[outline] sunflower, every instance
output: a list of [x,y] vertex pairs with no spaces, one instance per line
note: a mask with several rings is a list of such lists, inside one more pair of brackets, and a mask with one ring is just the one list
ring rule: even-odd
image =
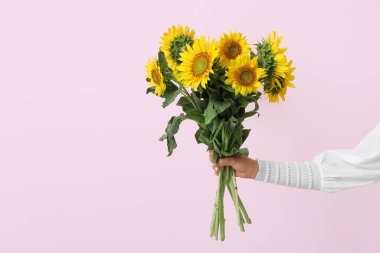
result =
[[[272,32],[272,34],[269,34],[267,38],[262,40],[262,42],[257,44],[257,52],[260,66],[266,69],[267,75],[270,81],[265,83],[273,83],[271,82],[280,83],[280,78],[286,78],[285,73],[290,69],[287,65],[287,61],[286,57],[284,53],[288,48],[279,48],[280,44],[282,41],[283,37],[278,37],[276,32]],[[265,85],[264,89],[267,91],[272,86]]]
[[271,49],[274,57],[273,58],[275,65],[273,76],[275,78],[279,77],[286,78],[285,74],[289,69],[288,65],[287,67],[287,62],[286,57],[283,53],[288,49],[286,48],[279,48],[279,46],[283,39],[283,37],[277,37],[277,33],[274,31],[272,34],[268,35],[267,39],[271,46]]
[[[266,92],[268,96],[269,102],[274,103],[279,102],[279,98],[281,97],[282,101],[285,101],[285,95],[287,91],[287,87],[295,88],[294,84],[291,82],[294,80],[294,76],[292,73],[295,69],[295,67],[292,67],[292,61],[288,61],[290,62],[287,62],[288,71],[285,72],[285,78],[275,79],[271,78],[271,88],[270,90]],[[273,80],[277,80],[277,82],[275,81]]]
[[285,95],[287,91],[287,87],[296,87],[290,82],[294,80],[294,76],[292,74],[295,68],[291,66],[292,61],[288,61],[284,53],[288,48],[280,48],[280,45],[284,37],[278,37],[276,32],[274,31],[265,39],[260,43],[257,44],[257,52],[259,59],[259,65],[266,69],[267,73],[267,77],[264,82],[264,92],[268,94],[269,101],[273,103],[278,102],[280,97],[285,102]]
[[181,63],[180,58],[180,53],[183,52],[188,44],[192,45],[194,41],[194,34],[195,34],[194,30],[190,30],[188,26],[184,27],[179,25],[175,26],[173,25],[161,38],[161,45],[160,50],[164,52],[168,63],[170,68],[175,71],[177,66]]
[[250,48],[246,38],[245,36],[243,37],[241,33],[231,32],[229,33],[231,34],[225,34],[222,36],[220,36],[220,40],[218,44],[220,63],[223,67],[227,68],[238,56],[247,54],[250,52]]
[[163,81],[164,79],[160,69],[157,63],[157,58],[153,57],[146,65],[146,76],[149,81],[150,81],[149,86],[155,86],[155,90],[154,93],[158,96],[162,96],[166,89],[166,85]]
[[262,86],[260,80],[266,76],[265,69],[258,67],[258,60],[257,56],[252,59],[247,55],[242,55],[235,60],[231,65],[226,73],[226,84],[231,85],[235,90],[236,95],[240,93],[241,95],[245,96],[252,92],[256,92],[258,87]]
[[187,50],[180,54],[180,60],[182,63],[177,68],[178,73],[176,73],[176,77],[180,80],[185,87],[192,87],[195,91],[200,84],[204,88],[206,88],[206,84],[210,77],[209,78],[210,73],[214,73],[212,69],[213,63],[217,56],[218,52],[215,41],[206,40],[205,35],[200,38],[195,40],[193,46],[187,45]]

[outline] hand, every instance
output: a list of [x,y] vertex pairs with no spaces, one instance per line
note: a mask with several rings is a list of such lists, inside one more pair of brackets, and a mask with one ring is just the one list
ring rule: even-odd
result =
[[[218,175],[221,166],[231,166],[235,171],[235,173],[236,177],[252,179],[255,179],[259,169],[258,161],[245,156],[237,156],[235,157],[230,157],[218,159],[216,166],[214,165],[211,167],[214,169],[215,175]],[[209,153],[209,158],[212,163],[212,150],[210,150]]]

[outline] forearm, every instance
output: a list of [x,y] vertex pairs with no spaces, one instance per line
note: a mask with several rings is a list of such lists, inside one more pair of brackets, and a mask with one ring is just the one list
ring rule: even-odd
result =
[[299,188],[317,190],[327,192],[335,192],[367,185],[378,182],[380,182],[380,124],[371,130],[354,149],[347,149],[327,150],[317,155],[311,161],[295,162],[257,160],[258,174],[253,178],[258,181],[262,181],[287,186]]
[[260,181],[293,187],[307,189],[317,190],[321,190],[322,179],[321,172],[319,166],[316,162],[312,161],[296,162],[272,161],[262,160],[257,160],[259,166],[259,170],[255,178],[256,181]]

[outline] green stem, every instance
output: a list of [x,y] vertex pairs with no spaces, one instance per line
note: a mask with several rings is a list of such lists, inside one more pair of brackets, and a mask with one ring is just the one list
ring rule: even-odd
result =
[[[228,184],[227,187],[233,201],[235,207],[236,209],[236,204],[235,204],[236,202],[234,198],[235,198],[232,188],[231,184]],[[239,215],[241,220],[242,220],[243,224],[245,223],[241,210],[239,210],[239,214],[236,215]]]
[[221,180],[219,180],[219,189],[220,187],[219,199],[218,204],[219,202],[219,216],[220,234],[220,240],[223,241],[224,241],[225,237],[225,227],[224,210],[224,206],[223,202],[224,196],[225,186],[223,177],[225,176],[225,168],[221,167],[219,174],[219,178],[220,176]]
[[[216,240],[218,240],[218,236],[219,222],[219,217],[217,213],[214,226],[214,236]],[[217,209],[218,211],[218,208]]]
[[224,179],[224,184],[227,185],[228,183],[228,179],[229,181],[231,169],[229,167],[225,167],[224,172],[224,176],[223,181]]
[[218,183],[218,187],[217,194],[215,202],[216,202],[216,221],[214,225],[214,235],[216,240],[218,240],[219,231],[220,221],[221,223],[220,211],[224,211],[221,208],[220,202],[221,194],[221,186],[223,181],[223,177],[222,168],[219,173]]
[[181,91],[180,90],[181,94],[183,94],[193,106],[195,110],[198,110],[198,108],[196,104],[190,95],[189,96],[187,92],[187,94]]
[[224,182],[227,169],[222,167],[219,173],[218,184],[218,190],[217,190],[215,202],[214,207],[213,216],[210,228],[210,237],[214,237],[217,241],[219,237],[221,241],[225,241],[225,228],[224,207],[224,194],[226,185]]
[[194,96],[196,96],[195,93],[192,92],[190,96],[190,94],[182,85],[179,87],[182,87],[184,92],[185,92],[188,97],[192,99],[193,103],[193,106],[194,104],[196,110],[201,111],[200,105],[196,102],[198,102],[197,99],[199,98],[195,99]]
[[200,100],[199,99],[193,91],[191,94],[191,95],[193,99],[195,104],[196,104],[199,111],[201,111],[200,104]]
[[211,228],[211,232],[210,233],[211,237],[213,237],[217,238],[217,234],[218,220],[218,204],[219,190],[217,190],[214,206],[214,216]]
[[[231,184],[228,184],[227,187],[233,201],[235,207],[236,209],[236,202],[234,198],[233,187]],[[242,221],[243,225],[245,222],[243,218],[243,215],[240,209],[239,208],[239,213],[237,213],[237,216],[240,216],[240,220]],[[244,225],[241,226],[243,226],[242,232],[243,230],[244,232]],[[239,218],[238,221],[239,223]]]
[[[240,211],[239,206],[238,198],[239,200],[239,198],[237,185],[235,173],[235,171],[233,171],[232,177],[232,181],[234,186],[235,194],[235,198],[236,202],[237,210]],[[244,228],[240,214],[238,217],[239,217],[239,224],[241,231],[244,231]]]
[[[217,205],[215,200],[214,206],[212,218],[212,220],[210,228],[210,237],[213,237],[214,235],[214,228],[217,212],[216,213],[217,208]],[[216,194],[217,196],[217,193]],[[217,200],[217,197],[216,198]]]
[[240,197],[239,195],[238,199],[240,210],[241,210],[245,220],[248,224],[251,224],[252,222],[248,215],[248,214],[240,198]]
[[190,97],[191,97],[191,96],[187,90],[182,86],[181,86],[186,94]]
[[196,103],[189,93],[185,90],[187,89],[182,89],[187,92],[185,92],[185,93],[181,91],[180,90],[181,94],[183,94],[193,106],[195,110],[200,111],[201,111],[201,110]]
[[175,82],[177,81],[172,80],[171,81],[174,85],[178,85],[178,87],[180,91],[180,93],[186,97],[190,103],[194,106],[195,110],[201,111],[199,107],[197,105],[194,100],[189,93],[183,86],[182,84]]
[[235,206],[238,223],[239,226],[241,231],[245,231],[242,219],[242,216],[240,215],[240,211],[238,197],[239,199],[237,188],[235,173],[236,172],[232,171],[231,176],[229,181],[230,193],[231,195]]

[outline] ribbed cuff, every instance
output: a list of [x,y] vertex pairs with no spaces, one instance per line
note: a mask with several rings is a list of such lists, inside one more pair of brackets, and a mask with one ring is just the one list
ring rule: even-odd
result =
[[282,185],[299,188],[307,189],[320,190],[321,188],[321,175],[319,166],[315,161],[295,162],[271,161],[261,160],[257,160],[259,165],[259,170],[257,175],[255,179],[257,181],[262,181]]

